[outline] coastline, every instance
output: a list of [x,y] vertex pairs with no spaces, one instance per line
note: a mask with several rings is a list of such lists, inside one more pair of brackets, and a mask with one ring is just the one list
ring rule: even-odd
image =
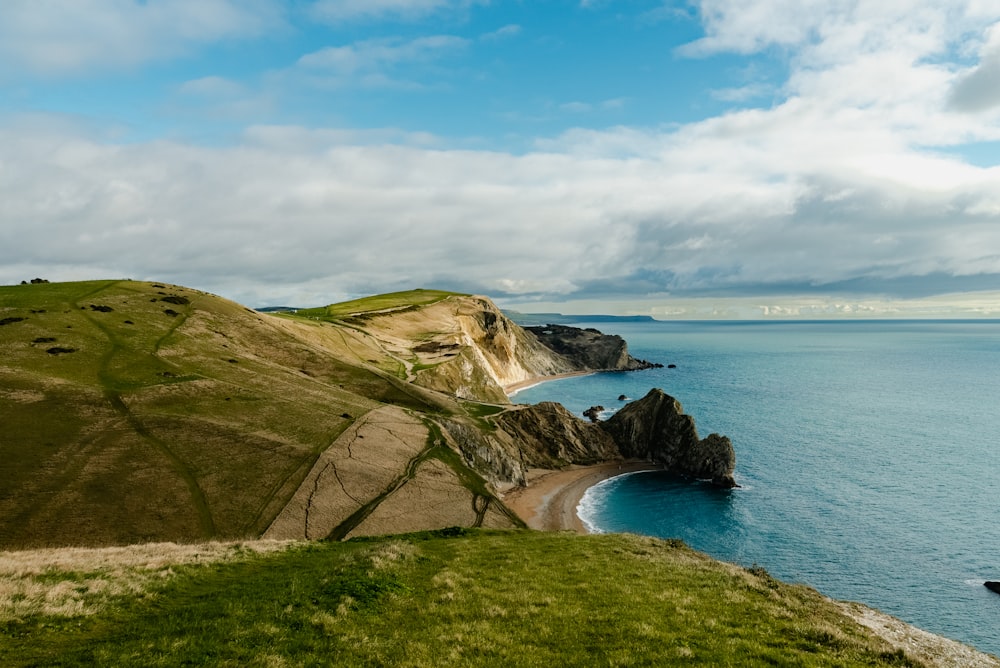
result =
[[600,371],[587,370],[589,371],[577,371],[531,378],[526,380],[520,381],[503,386],[502,388],[509,398],[512,397],[522,390],[539,385],[546,382],[568,378],[592,375]]
[[[531,469],[526,474],[527,486],[510,488],[500,495],[503,502],[523,519],[531,529],[547,531],[571,530],[579,534],[589,533],[577,514],[576,509],[586,490],[599,482],[631,472],[661,470],[662,466],[645,461],[630,460],[586,466],[572,465],[561,470]],[[845,615],[883,640],[895,650],[901,650],[931,666],[943,668],[1000,668],[1000,659],[960,642],[926,631],[862,604],[828,599]]]
[[662,470],[662,465],[636,460],[628,460],[587,466],[571,465],[563,469],[552,470],[544,469],[531,469],[526,473],[526,487],[511,487],[500,495],[504,503],[527,523],[529,528],[546,531],[570,530],[582,534],[588,534],[587,528],[577,514],[577,508],[587,489],[604,480],[633,472]]

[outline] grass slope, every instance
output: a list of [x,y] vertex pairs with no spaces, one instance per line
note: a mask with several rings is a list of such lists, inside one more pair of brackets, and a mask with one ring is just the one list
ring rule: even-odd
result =
[[[431,533],[340,543],[299,544],[281,552],[262,555],[247,550],[242,558],[198,566],[176,565],[171,576],[151,581],[145,594],[106,598],[99,611],[87,616],[36,615],[0,618],[0,663],[7,666],[156,665],[521,666],[663,665],[762,666],[885,666],[921,665],[875,638],[813,589],[779,583],[758,569],[748,570],[716,562],[679,544],[626,535],[586,536],[518,531],[447,530]],[[38,576],[55,586],[65,574],[49,569]],[[66,582],[82,581],[87,573],[68,573]]]
[[358,322],[363,322],[369,315],[412,310],[431,305],[452,296],[465,296],[458,293],[436,290],[416,289],[362,298],[318,308],[297,310],[296,316],[332,321],[353,319]]
[[[358,329],[299,318],[267,317],[221,298],[178,286],[124,280],[0,287],[0,504],[0,546],[21,547],[116,544],[147,541],[258,537],[291,499],[323,451],[363,415],[389,403],[419,415],[462,411],[457,403],[407,383],[399,362]],[[404,295],[373,299],[378,308],[406,308],[447,295],[427,291],[418,299]]]

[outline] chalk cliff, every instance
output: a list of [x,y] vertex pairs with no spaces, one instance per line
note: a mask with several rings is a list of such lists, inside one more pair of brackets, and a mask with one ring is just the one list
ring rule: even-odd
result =
[[592,370],[639,370],[662,365],[632,358],[622,337],[563,325],[522,328],[509,319],[486,297],[456,295],[424,308],[383,313],[365,323],[369,332],[394,345],[399,355],[419,362],[410,366],[412,383],[464,399],[505,405],[506,409],[489,420],[493,428],[488,430],[461,418],[441,420],[453,446],[461,452],[467,465],[495,483],[523,483],[528,468],[556,468],[572,464],[591,464],[609,460],[638,458],[663,463],[668,470],[695,478],[708,479],[718,486],[732,487],[735,458],[730,439],[715,434],[700,440],[692,417],[684,414],[678,401],[657,389],[624,407],[609,420],[592,425],[576,417],[559,404],[544,403],[533,406],[510,406],[502,387],[520,381],[573,371]]
[[390,349],[409,367],[411,383],[465,399],[497,403],[508,403],[504,386],[534,378],[581,370],[578,364],[544,346],[533,336],[511,321],[487,297],[455,295],[425,307],[368,316],[365,326],[367,332],[377,337],[385,348]]

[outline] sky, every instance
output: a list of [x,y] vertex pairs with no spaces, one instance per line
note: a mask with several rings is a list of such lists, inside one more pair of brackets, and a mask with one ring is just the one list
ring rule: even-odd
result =
[[421,287],[482,294],[516,310],[648,314],[658,318],[889,317],[1000,317],[1000,2],[983,0],[5,0],[0,3],[0,283],[123,278],[172,282],[222,295],[250,306],[315,306],[370,294]]

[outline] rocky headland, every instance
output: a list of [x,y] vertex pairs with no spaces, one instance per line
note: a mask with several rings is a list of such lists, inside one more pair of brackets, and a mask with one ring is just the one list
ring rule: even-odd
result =
[[497,483],[511,482],[524,485],[526,471],[533,468],[554,469],[572,465],[589,465],[613,461],[640,460],[659,465],[662,469],[691,478],[709,480],[715,485],[726,488],[737,487],[734,477],[735,453],[729,438],[715,434],[700,440],[692,417],[684,414],[679,402],[659,389],[653,389],[644,397],[628,404],[605,421],[590,423],[575,416],[558,403],[548,402],[524,406],[501,413],[494,420],[497,430],[477,440],[472,433],[459,441],[462,452]]
[[583,329],[565,325],[549,324],[544,326],[532,326],[523,328],[539,340],[543,345],[566,359],[581,370],[624,371],[661,368],[662,364],[634,358],[629,354],[627,344],[623,338],[617,335],[609,335],[592,328]]

